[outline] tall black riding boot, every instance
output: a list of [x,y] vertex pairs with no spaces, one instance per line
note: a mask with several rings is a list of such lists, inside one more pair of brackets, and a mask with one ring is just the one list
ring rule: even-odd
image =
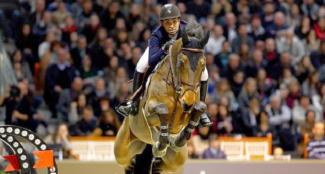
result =
[[[132,115],[136,115],[138,113],[139,97],[135,97],[135,98],[127,102],[126,104],[118,106],[116,109],[118,113],[122,114],[124,116],[128,116],[130,114]],[[142,84],[144,76],[144,73],[142,73],[135,71],[133,81],[133,94],[139,89]]]
[[[145,73],[142,73],[135,71],[133,81],[133,93],[134,93],[139,89],[143,82],[144,74]],[[130,114],[135,115],[138,113],[139,99],[139,97],[134,98],[131,104]]]
[[[207,113],[208,112],[206,112],[202,114],[199,122],[199,127],[208,127],[212,125],[211,119],[210,118]],[[200,101],[205,102],[206,95],[207,91],[207,85],[208,85],[207,81],[201,81],[200,90]]]

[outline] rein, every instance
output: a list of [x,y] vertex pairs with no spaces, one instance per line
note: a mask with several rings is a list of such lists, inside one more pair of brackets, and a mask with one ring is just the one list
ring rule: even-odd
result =
[[203,49],[191,48],[182,48],[182,50],[193,52],[198,53],[203,53]]

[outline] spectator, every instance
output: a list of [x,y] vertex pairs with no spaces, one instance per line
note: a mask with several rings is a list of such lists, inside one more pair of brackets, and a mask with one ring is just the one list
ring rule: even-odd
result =
[[285,16],[283,12],[282,12],[279,11],[274,14],[273,24],[272,22],[268,27],[266,27],[268,37],[275,37],[283,33],[288,27],[287,22]]
[[301,11],[300,13],[300,8],[298,4],[292,4],[292,6],[290,6],[290,11],[287,13],[289,13],[287,18],[286,19],[287,23],[290,28],[293,28],[299,25],[303,19],[302,18]]
[[243,133],[247,136],[255,136],[257,135],[258,127],[258,115],[260,112],[260,107],[259,100],[256,98],[252,98],[249,102],[249,108],[242,111],[242,116],[241,116],[244,128]]
[[320,42],[321,42],[320,40],[316,38],[315,31],[311,31],[308,36],[307,39],[303,40],[305,45],[306,51],[304,52],[307,52],[305,53],[309,55],[312,51],[317,50],[320,46]]
[[68,121],[69,120],[68,117],[70,107],[72,102],[78,100],[79,95],[82,93],[83,84],[83,80],[79,77],[75,77],[71,85],[71,88],[64,89],[60,94],[59,97],[58,102],[56,106],[60,120]]
[[325,39],[325,18],[324,16],[320,16],[317,21],[314,25],[314,30],[316,34],[316,36],[319,40],[324,41]]
[[295,35],[300,39],[306,39],[312,30],[312,27],[310,18],[308,16],[304,16],[301,23],[298,27],[295,28]]
[[120,7],[118,2],[114,1],[107,6],[107,9],[104,10],[101,15],[101,19],[103,27],[105,27],[109,34],[113,34],[110,32],[112,28],[115,28],[116,24],[116,20],[119,18],[124,18],[124,16],[120,10]]
[[35,108],[32,107],[33,97],[31,93],[28,88],[28,84],[22,81],[18,83],[18,86],[13,86],[10,91],[10,95],[6,98],[4,100],[2,104],[6,109],[6,116],[5,123],[20,126],[36,132],[37,127],[39,122],[37,121],[42,119],[41,118],[37,116]]
[[69,114],[67,119],[69,123],[69,124],[73,125],[74,124],[81,119],[82,115],[82,114],[88,103],[87,102],[86,95],[82,93],[78,93],[80,94],[72,101],[71,102],[69,108]]
[[204,150],[208,148],[209,146],[208,140],[210,133],[210,129],[207,127],[199,127],[198,130],[197,135],[193,135],[192,138],[193,146],[197,155],[200,156],[202,156]]
[[225,77],[232,82],[231,80],[233,77],[235,73],[236,72],[242,68],[240,62],[240,60],[238,54],[231,54],[230,56],[229,54],[229,59],[227,67],[226,66],[223,70],[222,68],[221,76],[224,77]]
[[88,107],[85,107],[82,113],[82,117],[73,127],[72,131],[72,135],[77,136],[87,136],[92,135],[97,125],[97,120],[95,116],[94,115],[93,110],[90,106],[86,106]]
[[[89,20],[91,15],[94,13],[93,4],[94,3],[90,0],[86,0],[81,2],[81,6],[77,7],[78,6],[74,6],[76,7],[76,17],[78,28],[83,28]],[[78,9],[79,8],[81,9]]]
[[324,142],[325,141],[324,132],[325,132],[324,123],[320,122],[316,122],[313,129],[313,138],[308,144],[307,150],[308,152],[308,158],[313,159],[325,159]]
[[308,137],[312,137],[312,134],[313,128],[316,122],[316,116],[315,111],[311,110],[307,110],[307,111],[305,115],[305,122],[301,125],[300,129],[301,128],[301,134],[303,137],[306,133],[308,136]]
[[81,68],[82,66],[82,64],[83,58],[88,55],[90,51],[89,50],[87,47],[87,40],[85,36],[81,35],[79,35],[78,38],[78,43],[77,47],[71,49],[70,53],[72,58],[73,63],[76,68]]
[[232,133],[233,129],[233,127],[232,122],[233,122],[231,114],[228,109],[227,106],[221,104],[218,108],[219,108],[217,119],[217,134],[220,135],[230,135]]
[[274,133],[275,137],[279,137],[275,140],[274,139],[274,144],[279,145],[285,150],[294,150],[295,148],[294,140],[294,136],[291,131],[291,127],[290,123],[291,117],[291,110],[285,105],[281,103],[281,99],[279,95],[277,94],[276,94],[270,98],[270,106],[267,107],[266,110],[268,114],[269,118],[270,126],[274,127],[275,131]]
[[287,31],[283,32],[283,35],[278,36],[276,40],[277,50],[278,50],[280,54],[284,52],[288,52],[291,56],[292,58],[291,63],[292,65],[296,65],[303,57],[305,54],[305,50],[302,42],[294,35],[293,31],[289,30],[285,30]]
[[93,67],[91,57],[90,59],[89,55],[85,55],[85,56],[82,60],[82,65],[79,69],[79,73],[81,78],[83,78],[86,82],[90,81],[95,78],[98,75],[98,71]]
[[280,59],[278,58],[280,57],[278,52],[277,52],[274,39],[270,38],[267,38],[265,42],[265,49],[264,56],[266,60],[267,64],[267,65],[266,69],[268,74],[271,78],[278,79],[277,71],[274,71],[275,66],[277,65]]
[[70,14],[69,16],[67,16],[64,20],[66,21],[62,24],[61,28],[62,32],[62,41],[63,41],[69,44],[71,49],[72,48],[74,47],[72,38],[70,38],[74,32],[75,33],[76,33],[78,29],[74,19]]
[[213,102],[211,104],[210,102],[207,106],[207,112],[209,115],[211,119],[212,123],[211,130],[210,128],[211,133],[217,133],[218,131],[217,125],[218,123],[217,124],[218,110],[218,104]]
[[249,101],[253,98],[258,98],[259,100],[259,95],[257,89],[257,83],[255,79],[253,78],[248,78],[245,82],[245,83],[238,97],[238,103],[241,110],[244,110],[249,107]]
[[235,15],[231,12],[230,12],[225,15],[225,19],[224,34],[228,41],[233,42],[231,41],[237,37],[236,26],[236,19]]
[[204,151],[202,155],[202,158],[205,159],[226,159],[226,154],[225,156],[224,150],[223,152],[220,148],[220,143],[216,136],[215,135],[211,135],[209,138],[209,147],[205,150]]
[[76,71],[75,67],[68,62],[68,54],[66,49],[61,46],[61,48],[59,48],[58,57],[58,62],[51,65],[47,68],[45,76],[45,80],[44,97],[45,101],[49,108],[51,112],[53,117],[56,117],[57,111],[55,107],[59,99],[59,94],[65,89],[70,87],[71,83],[76,75]]
[[312,97],[316,95],[317,95],[318,91],[317,91],[319,84],[319,73],[315,71],[309,74],[308,79],[305,80],[302,85],[302,93],[305,95],[311,96]]
[[241,91],[245,81],[245,75],[243,71],[239,70],[235,72],[233,77],[231,79],[232,85],[231,83],[232,91],[233,91],[236,98],[238,97]]
[[261,20],[259,16],[253,16],[251,20],[251,25],[248,26],[248,32],[249,36],[253,38],[254,40],[255,41],[260,40],[264,40],[265,38],[265,30],[262,25]]
[[[308,77],[315,71],[316,71],[314,66],[312,65],[311,60],[309,56],[304,56],[298,64],[297,63],[296,70],[296,75],[299,82],[300,83],[306,82],[305,81],[305,80],[310,78]],[[303,93],[306,94],[305,92],[307,92],[303,86]]]
[[188,157],[191,159],[198,159],[199,157],[197,154],[197,153],[192,141],[190,141],[192,140],[188,141],[187,145],[188,153]]
[[246,24],[240,24],[238,27],[238,33],[237,37],[232,40],[232,51],[236,53],[239,53],[241,45],[243,44],[247,44],[249,48],[252,48],[254,44],[254,42],[252,38],[248,35],[247,26]]
[[276,4],[271,1],[265,1],[263,8],[263,16],[262,21],[263,27],[267,30],[272,25],[273,21],[276,8]]
[[57,6],[57,10],[54,12],[53,13],[53,19],[54,23],[60,27],[61,28],[63,28],[65,21],[66,18],[70,15],[66,7],[66,5],[63,1],[59,1]]
[[293,122],[299,125],[301,125],[305,122],[306,118],[306,114],[308,110],[310,110],[314,111],[315,115],[315,120],[318,121],[320,120],[320,116],[319,113],[316,112],[316,108],[313,107],[310,102],[310,98],[307,96],[301,96],[300,101],[299,99],[299,104],[296,105],[293,109]]
[[288,95],[285,100],[286,100],[287,107],[288,106],[291,110],[294,106],[296,102],[297,103],[299,99],[301,96],[301,89],[300,85],[297,80],[293,79],[294,80],[290,80],[288,86],[289,91]]
[[45,54],[50,51],[50,49],[51,45],[55,42],[53,41],[57,41],[56,34],[54,31],[49,31],[46,35],[45,40],[41,43],[40,44],[38,48],[38,55],[41,60]]
[[231,90],[231,88],[228,81],[225,79],[220,79],[216,86],[216,92],[214,96],[213,94],[213,98],[212,100],[216,102],[220,102],[221,98],[223,97],[227,97],[230,103],[230,108],[233,110],[237,109],[238,105],[238,103],[236,101],[234,94]]
[[49,145],[53,145],[60,146],[60,149],[58,150],[62,150],[62,155],[64,159],[70,158],[79,159],[78,154],[76,154],[72,148],[72,143],[71,145],[70,137],[68,129],[68,125],[64,123],[62,123],[57,126],[55,131],[54,134],[50,135],[49,135],[43,140]]
[[91,43],[95,38],[96,34],[101,26],[100,25],[100,20],[97,14],[92,14],[90,17],[89,22],[85,24],[81,33],[86,36],[87,43]]
[[207,17],[210,12],[211,8],[209,3],[203,0],[191,0],[193,1],[189,1],[186,6],[187,8],[187,13],[192,14],[195,16],[198,21],[203,20]]
[[223,28],[219,25],[215,25],[213,29],[213,33],[210,37],[208,43],[206,45],[206,51],[210,53],[214,56],[220,53],[222,49],[222,45],[225,40],[226,40],[224,36],[223,35]]
[[260,96],[260,97],[262,100],[262,104],[264,104],[264,103],[273,92],[275,91],[276,87],[276,81],[272,79],[267,77],[267,73],[266,70],[261,68],[262,69],[258,69],[257,76],[257,91]]
[[222,70],[226,68],[227,68],[228,63],[230,54],[231,54],[231,53],[230,49],[231,51],[230,45],[228,41],[224,41],[222,44],[222,47],[220,53],[215,56],[215,61],[214,61],[217,66]]
[[256,135],[256,136],[261,137],[265,137],[269,134],[272,134],[274,140],[275,138],[276,140],[276,134],[274,134],[274,128],[269,124],[269,120],[267,112],[263,111],[261,111],[258,116],[257,119],[258,117],[258,129]]
[[318,50],[313,51],[310,55],[311,60],[314,67],[318,70],[321,66],[325,64],[325,41],[322,41]]
[[289,122],[291,118],[291,112],[289,108],[284,104],[281,103],[281,97],[276,94],[272,96],[271,95],[270,103],[269,107],[266,108],[266,112],[267,111],[270,123],[271,126],[276,127],[274,128],[278,130],[281,128],[286,128],[290,127]]
[[255,49],[252,55],[252,60],[248,62],[246,66],[245,67],[245,74],[249,77],[251,77],[256,78],[259,70],[266,67],[266,63],[263,57],[263,52],[261,50]]
[[18,49],[20,49],[23,54],[31,54],[35,56],[36,51],[37,47],[37,38],[33,35],[31,25],[28,23],[26,23],[22,25],[21,30],[18,35],[18,38],[16,38],[16,44]]
[[318,11],[319,11],[319,7],[318,4],[316,4],[314,0],[304,0],[301,6],[301,10],[303,14],[304,15],[310,17],[312,20],[316,20]]
[[109,98],[110,95],[108,91],[107,90],[105,80],[101,78],[97,78],[95,82],[95,88],[89,96],[88,98],[89,102],[92,106],[93,107],[95,116],[99,117],[101,114],[100,99],[103,98]]
[[95,135],[104,136],[109,136],[114,137],[118,134],[117,133],[120,126],[120,124],[115,114],[111,111],[107,111],[103,113],[99,119],[98,129],[97,127],[94,132]]
[[26,79],[31,87],[32,85],[33,87],[34,81],[30,67],[26,61],[26,60],[23,59],[23,56],[20,50],[16,50],[14,53],[12,62],[13,64],[14,71],[16,76],[17,80],[21,80]]

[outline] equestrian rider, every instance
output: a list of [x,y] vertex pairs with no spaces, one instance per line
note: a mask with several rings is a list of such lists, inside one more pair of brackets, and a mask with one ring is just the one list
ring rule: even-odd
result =
[[[168,53],[169,47],[174,44],[177,39],[181,37],[181,32],[185,30],[186,22],[180,20],[181,15],[178,7],[173,4],[166,4],[161,8],[160,16],[161,26],[157,27],[153,32],[149,40],[149,45],[140,59],[137,64],[136,69],[133,80],[133,93],[142,85],[144,77],[146,70],[151,71]],[[138,111],[139,97],[127,102],[125,106],[120,106],[117,110],[124,115],[136,115]],[[207,90],[207,86],[208,74],[206,67],[201,76],[200,93],[200,100],[204,102]],[[206,113],[201,116],[200,123],[203,126],[209,126],[212,124],[207,114]]]

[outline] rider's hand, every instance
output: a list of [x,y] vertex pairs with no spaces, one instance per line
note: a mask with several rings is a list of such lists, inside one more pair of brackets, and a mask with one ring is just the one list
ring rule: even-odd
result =
[[175,41],[176,40],[172,39],[168,41],[162,46],[162,49],[166,52],[164,53],[168,53],[169,49],[169,47],[175,43]]

